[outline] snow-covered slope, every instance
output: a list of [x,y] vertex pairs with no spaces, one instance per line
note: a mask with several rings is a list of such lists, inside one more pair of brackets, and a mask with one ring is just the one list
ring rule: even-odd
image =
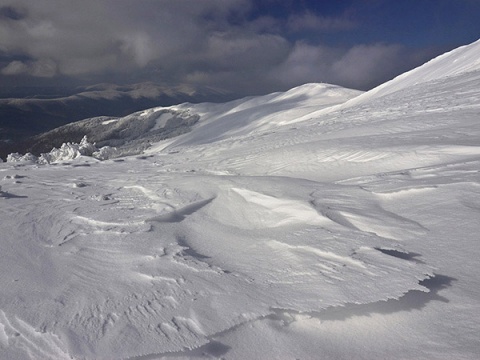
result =
[[437,57],[419,67],[398,76],[392,80],[380,85],[355,99],[346,103],[341,107],[346,107],[366,102],[373,98],[377,98],[401,90],[410,88],[418,84],[424,84],[428,82],[473,72],[480,70],[480,40],[471,44],[460,47]]
[[[344,107],[317,113],[319,108],[340,103],[357,94],[326,85],[307,85],[287,92],[222,104],[185,104],[167,109],[199,116],[191,131],[152,145],[144,154],[103,161],[84,156],[43,166],[22,162],[0,163],[0,288],[0,347],[6,359],[160,359],[164,358],[289,359],[476,359],[480,349],[480,278],[478,237],[480,209],[480,71],[469,67],[445,77],[437,77]],[[139,118],[164,116],[166,109],[154,108],[135,115]],[[476,50],[477,42],[456,55]]]
[[266,131],[271,131],[283,126],[293,125],[301,118],[321,109],[328,108],[356,97],[362,93],[361,91],[348,89],[333,85],[312,83],[303,85],[292,89],[286,92],[275,93],[263,96],[243,99],[223,104],[183,104],[171,107],[176,110],[183,110],[187,109],[193,113],[199,114],[201,119],[195,131],[175,141],[175,145],[200,144],[206,144],[229,138],[255,134]]
[[99,147],[118,147],[117,156],[132,154],[138,154],[149,147],[151,143],[177,136],[191,130],[192,126],[199,120],[199,115],[191,113],[188,109],[179,111],[169,108],[160,107],[134,113],[124,117],[94,117],[63,126],[42,134],[33,138],[28,151],[39,154],[47,152],[54,147],[60,147],[62,142],[78,142],[84,137]]

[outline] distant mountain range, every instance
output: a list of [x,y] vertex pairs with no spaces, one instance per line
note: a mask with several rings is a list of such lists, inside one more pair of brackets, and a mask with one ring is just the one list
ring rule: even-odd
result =
[[56,96],[47,92],[44,96],[33,96],[21,98],[6,98],[0,99],[0,158],[5,158],[10,152],[25,152],[31,143],[31,137],[64,125],[84,119],[100,116],[124,116],[143,109],[159,106],[167,106],[188,101],[198,102],[215,100],[220,101],[230,100],[229,94],[210,88],[198,90],[187,86],[167,87],[148,82],[138,84],[122,86],[113,84],[99,84],[92,86],[80,88],[74,93],[70,93],[65,96]]

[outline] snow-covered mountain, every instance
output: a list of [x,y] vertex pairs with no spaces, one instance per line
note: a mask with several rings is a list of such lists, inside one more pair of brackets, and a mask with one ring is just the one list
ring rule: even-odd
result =
[[365,94],[324,84],[309,84],[284,92],[222,104],[187,104],[146,110],[124,118],[91,119],[76,125],[97,141],[97,147],[117,138],[119,152],[139,151],[136,155],[101,161],[90,156],[96,150],[87,143],[65,145],[49,166],[27,161],[11,161],[0,165],[0,199],[2,218],[0,225],[0,346],[7,359],[156,359],[169,358],[384,359],[389,358],[476,359],[480,350],[480,279],[478,235],[480,231],[480,64],[480,41],[454,51]]
[[[175,104],[186,101],[205,101],[209,99],[225,100],[232,97],[213,88],[201,88],[195,89],[189,86],[168,87],[148,82],[122,86],[112,84],[102,84],[74,89],[59,89],[59,93],[66,92],[65,95],[58,94],[42,97],[0,98],[0,157],[4,157],[11,151],[30,151],[31,137],[43,133],[66,124],[95,116],[124,116],[136,111],[155,106]],[[41,92],[43,87],[36,90]]]
[[140,111],[124,117],[95,117],[63,126],[35,137],[27,150],[37,154],[48,151],[54,147],[60,147],[63,142],[77,142],[85,136],[99,146],[111,146],[120,147],[118,154],[140,153],[154,143],[194,130],[191,136],[185,136],[177,140],[184,142],[194,139],[207,143],[225,138],[263,131],[294,123],[298,118],[323,108],[342,103],[360,94],[360,91],[348,89],[326,84],[307,84],[283,93],[275,93],[264,96],[250,97],[221,104],[209,103],[192,104],[188,103],[169,107],[158,107]]

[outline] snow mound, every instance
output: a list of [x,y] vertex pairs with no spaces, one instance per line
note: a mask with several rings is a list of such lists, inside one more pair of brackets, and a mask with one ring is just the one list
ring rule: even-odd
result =
[[[309,204],[300,201],[289,199],[284,199],[264,194],[246,189],[232,188],[221,194],[215,203],[210,207],[211,215],[224,224],[236,227],[252,229],[273,228],[296,224],[302,224],[323,225],[330,222],[330,220],[322,216]],[[218,206],[219,201],[222,206]]]
[[30,153],[27,153],[23,155],[19,153],[12,153],[7,156],[7,162],[24,162],[35,163],[38,161],[38,157]]

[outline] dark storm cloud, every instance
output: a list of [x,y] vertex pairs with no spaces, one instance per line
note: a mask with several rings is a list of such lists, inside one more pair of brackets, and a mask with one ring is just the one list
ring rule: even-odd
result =
[[[53,84],[58,78],[88,78],[99,83],[108,77],[120,82],[137,82],[149,80],[164,84],[176,85],[185,84],[196,87],[213,87],[239,94],[250,94],[283,89],[306,82],[322,81],[363,89],[377,84],[405,69],[413,63],[414,56],[401,46],[393,44],[363,44],[337,47],[320,42],[295,38],[300,33],[308,32],[320,40],[323,33],[346,32],[360,25],[344,12],[337,16],[315,14],[307,10],[281,17],[254,13],[255,0],[83,0],[0,0],[0,55],[0,79],[51,79]],[[415,58],[418,63],[427,59],[429,54],[423,53]],[[278,6],[278,2],[270,0],[272,6]]]

